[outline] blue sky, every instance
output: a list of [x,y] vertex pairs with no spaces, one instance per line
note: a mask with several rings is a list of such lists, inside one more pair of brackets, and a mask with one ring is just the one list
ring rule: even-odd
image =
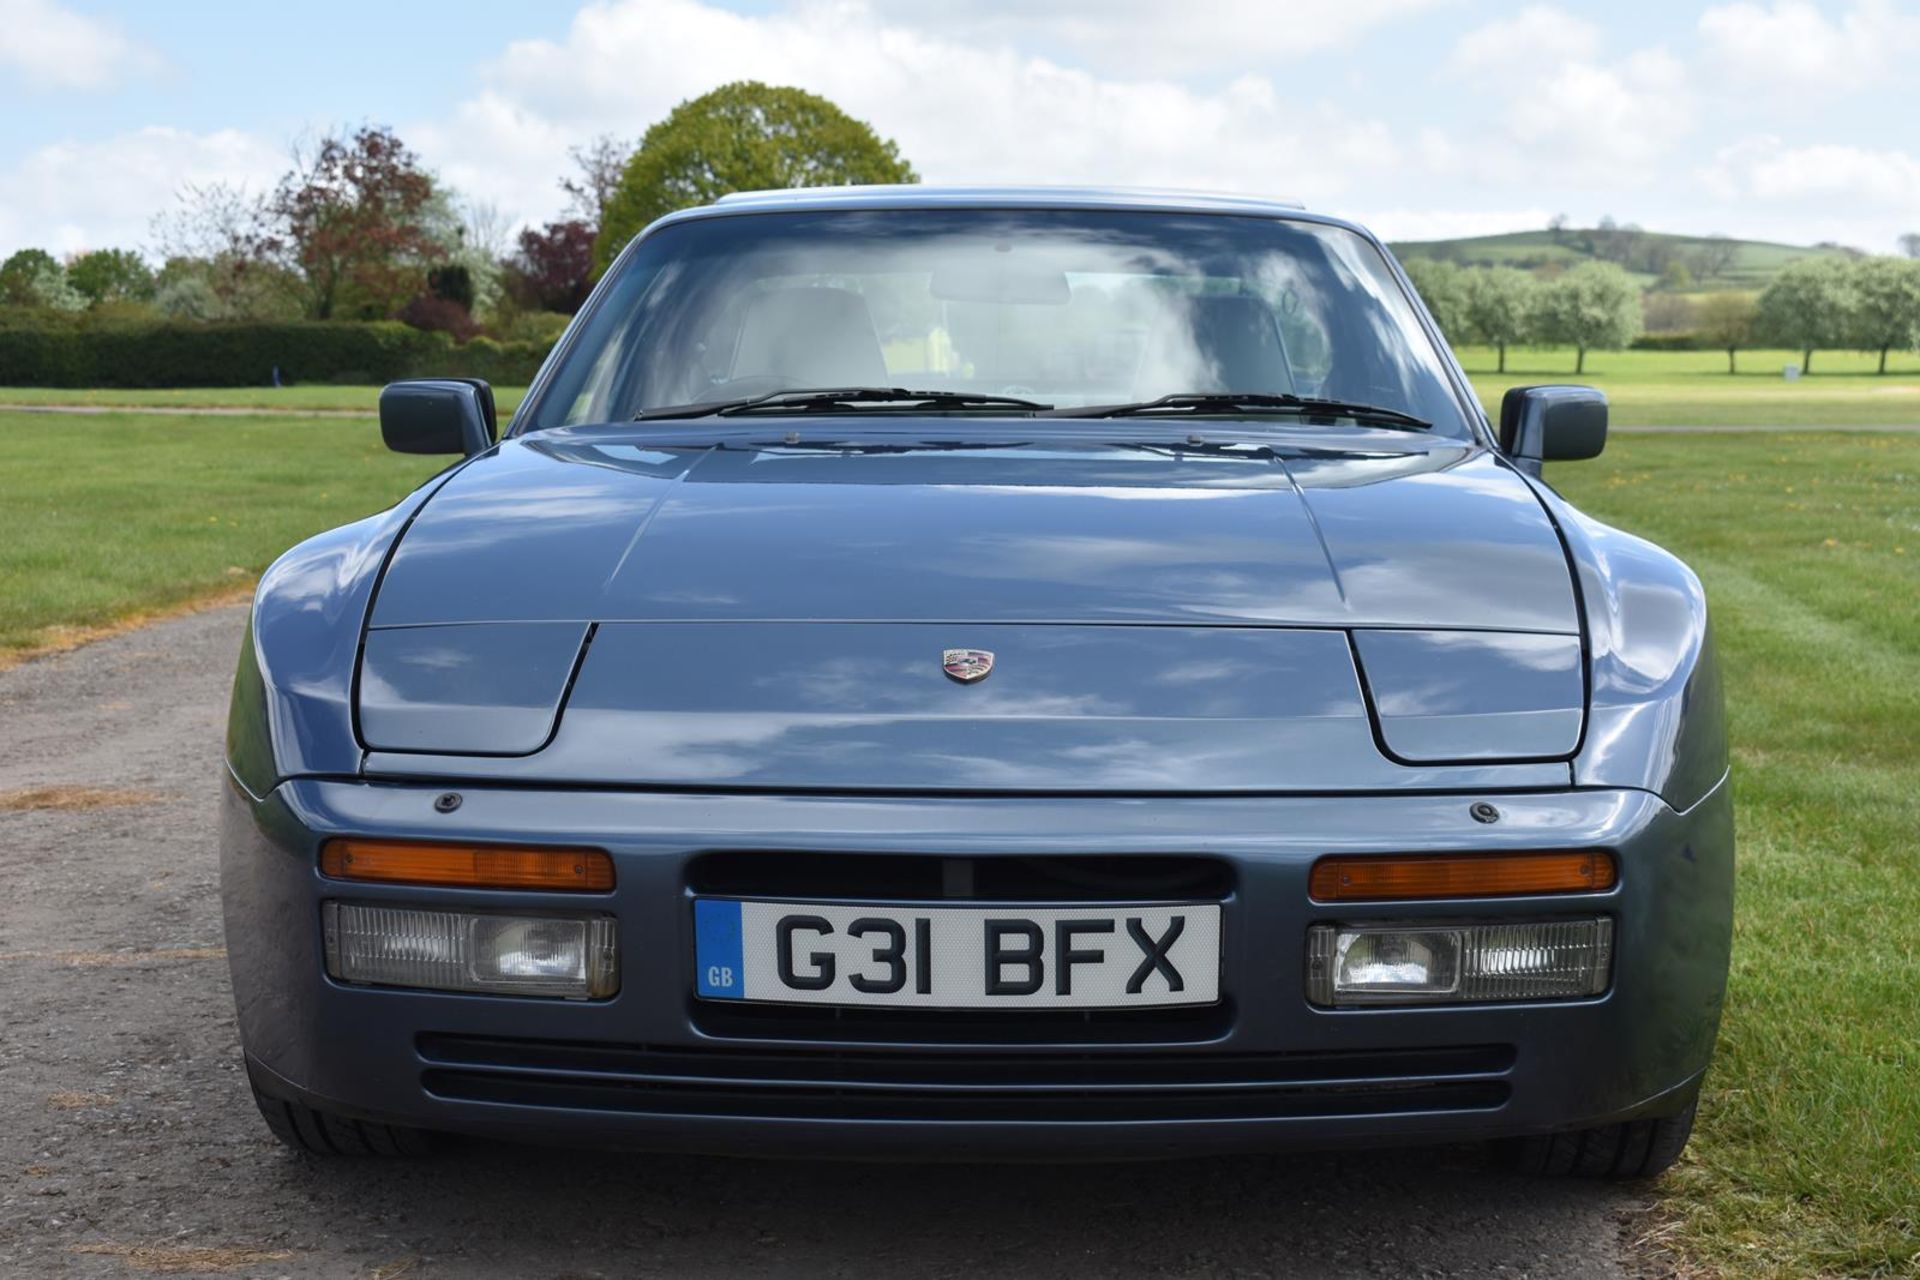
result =
[[188,181],[271,186],[293,141],[367,120],[392,125],[461,193],[515,223],[556,217],[567,146],[605,132],[634,138],[676,102],[730,79],[757,78],[820,91],[896,139],[927,180],[1157,184],[1282,194],[1364,220],[1394,238],[1538,227],[1555,212],[1586,223],[1605,215],[1659,229],[1809,242],[1831,239],[1882,252],[1920,224],[1920,5],[1883,0],[1720,0],[1704,3],[1496,3],[1491,0],[949,0],[758,0],[602,0],[591,4],[342,0],[304,7],[187,0],[0,0],[0,255],[31,243],[66,252],[104,245],[150,245],[150,222]]

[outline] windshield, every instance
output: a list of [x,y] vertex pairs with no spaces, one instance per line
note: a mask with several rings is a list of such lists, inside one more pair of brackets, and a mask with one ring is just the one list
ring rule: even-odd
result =
[[[642,412],[799,389],[881,387],[1015,397],[1066,410],[1196,392],[1290,395],[1374,405],[1423,419],[1444,435],[1469,431],[1440,359],[1378,249],[1346,228],[1269,217],[1085,210],[904,209],[777,212],[692,219],[657,230],[629,253],[528,413],[533,428],[629,420]],[[960,404],[931,412],[982,412]]]

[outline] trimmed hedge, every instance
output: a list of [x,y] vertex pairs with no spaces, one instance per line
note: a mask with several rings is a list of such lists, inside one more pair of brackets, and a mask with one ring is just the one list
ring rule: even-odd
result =
[[1711,349],[1700,335],[1690,331],[1671,331],[1656,333],[1643,333],[1631,343],[1631,349],[1650,351],[1695,351]]
[[174,323],[52,324],[0,324],[0,386],[152,388],[270,385],[277,367],[283,382],[383,383],[410,376],[453,375],[480,377],[505,384],[523,384],[530,379],[548,350],[544,344],[476,339],[458,347],[447,333],[418,330],[397,322],[308,322],[199,325]]
[[421,360],[411,367],[408,376],[453,376],[482,378],[495,385],[523,386],[530,382],[553,345],[552,342],[502,341],[480,336]]

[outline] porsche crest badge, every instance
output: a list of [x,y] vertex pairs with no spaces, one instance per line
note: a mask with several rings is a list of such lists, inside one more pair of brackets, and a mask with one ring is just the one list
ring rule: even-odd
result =
[[943,651],[942,663],[943,671],[951,678],[962,683],[973,683],[985,678],[994,667],[994,654],[989,651],[974,649],[947,649]]

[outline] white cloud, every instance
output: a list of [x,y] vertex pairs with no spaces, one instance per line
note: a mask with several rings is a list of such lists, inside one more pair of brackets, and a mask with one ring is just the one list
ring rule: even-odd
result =
[[1002,46],[968,44],[948,35],[889,22],[861,4],[836,3],[749,17],[692,0],[625,0],[583,8],[562,41],[519,41],[480,73],[482,91],[457,107],[449,121],[409,125],[402,132],[453,183],[521,218],[551,217],[560,202],[554,183],[565,166],[565,147],[604,131],[632,138],[681,101],[729,80],[758,79],[821,93],[895,140],[928,181],[1119,182],[1255,192],[1300,198],[1319,206],[1396,178],[1403,149],[1386,125],[1249,73],[1202,90],[1165,79],[1109,77]]
[[1691,96],[1685,66],[1666,50],[1656,48],[1638,51],[1611,66],[1584,62],[1567,62],[1514,100],[1509,109],[1510,133],[1560,170],[1597,182],[1644,182],[1651,177],[1653,163],[1670,151],[1677,136],[1692,128]]
[[1909,68],[1911,58],[1920,52],[1920,17],[1901,13],[1885,0],[1863,0],[1835,21],[1807,0],[1775,0],[1771,6],[1743,1],[1707,9],[1698,20],[1700,33],[1714,68],[1741,84],[1799,91],[1845,92],[1885,79],[1891,73]]
[[1486,139],[1462,163],[1485,180],[1510,182],[1557,180],[1580,186],[1610,188],[1647,185],[1680,136],[1691,130],[1694,111],[1688,68],[1664,47],[1643,48],[1613,61],[1604,58],[1599,28],[1562,10],[1536,4],[1510,19],[1493,22],[1460,37],[1448,64],[1454,74],[1467,76],[1503,101]]
[[1721,150],[1701,175],[1706,186],[1717,198],[1729,201],[1759,201],[1775,204],[1806,202],[1842,206],[1850,210],[1866,206],[1911,214],[1920,209],[1920,158],[1899,150],[1876,150],[1849,145],[1829,144],[1789,147],[1773,137],[1754,137]]
[[151,217],[172,207],[178,190],[189,184],[234,183],[264,190],[286,166],[284,148],[253,135],[230,129],[201,134],[163,127],[149,127],[93,143],[56,143],[31,152],[0,179],[7,198],[0,205],[0,256],[26,244],[45,248],[59,255],[103,247],[138,247],[146,244]]
[[[1432,42],[1448,21],[1404,19],[1458,0],[1187,0],[1179,6],[1157,0],[956,0],[936,7],[900,0],[796,0],[738,13],[713,0],[590,0],[554,37],[502,44],[498,57],[459,71],[460,95],[425,117],[392,123],[449,184],[517,221],[557,216],[568,148],[603,132],[634,139],[678,103],[729,80],[751,78],[818,91],[894,139],[929,182],[1127,183],[1235,190],[1303,199],[1311,208],[1358,215],[1389,238],[1440,238],[1540,226],[1556,208],[1587,222],[1603,212],[1651,226],[1888,246],[1920,208],[1913,148],[1877,119],[1862,127],[1712,150],[1750,130],[1755,93],[1716,95],[1704,70],[1738,54],[1736,19],[1761,24],[1758,49],[1824,64],[1835,42],[1890,76],[1893,55],[1847,44],[1869,29],[1895,49],[1908,21],[1879,0],[1831,0],[1825,16],[1796,0],[1715,0],[1686,65],[1666,47],[1635,47],[1598,7],[1549,0],[1481,9],[1499,20],[1462,30],[1453,47]],[[285,147],[240,128],[209,133],[157,126],[27,149],[28,139],[62,137],[65,120],[45,112],[38,122],[8,121],[17,146],[0,165],[0,255],[27,243],[59,250],[147,242],[150,220],[183,184],[229,180],[264,189],[286,168]],[[53,0],[0,0],[0,84],[22,80],[22,62],[95,85],[151,62],[116,33],[42,57],[55,27],[20,15],[70,15]],[[1755,53],[1740,65],[1785,86],[1813,70],[1763,71]],[[309,90],[289,83],[282,113],[313,111]],[[1409,44],[1434,74],[1405,75]],[[364,104],[370,119],[391,118],[377,97]]]
[[1453,2],[1449,0],[1292,0],[1282,5],[1269,0],[1069,0],[949,0],[935,5],[919,0],[871,0],[873,12],[896,24],[907,24],[974,44],[1060,52],[1092,67],[1159,76],[1269,64],[1276,59],[1340,47],[1379,27]]
[[1394,208],[1355,214],[1358,218],[1383,239],[1394,241],[1445,240],[1544,228],[1552,215],[1549,211],[1539,208],[1468,210]]
[[92,90],[113,87],[129,76],[151,72],[162,64],[157,54],[131,40],[117,25],[72,11],[51,0],[0,0],[0,67],[31,88]]
[[1546,5],[1532,5],[1510,19],[1492,22],[1463,36],[1456,44],[1449,63],[1456,71],[1472,75],[1501,76],[1526,75],[1542,65],[1589,60],[1597,56],[1603,43],[1598,26]]

